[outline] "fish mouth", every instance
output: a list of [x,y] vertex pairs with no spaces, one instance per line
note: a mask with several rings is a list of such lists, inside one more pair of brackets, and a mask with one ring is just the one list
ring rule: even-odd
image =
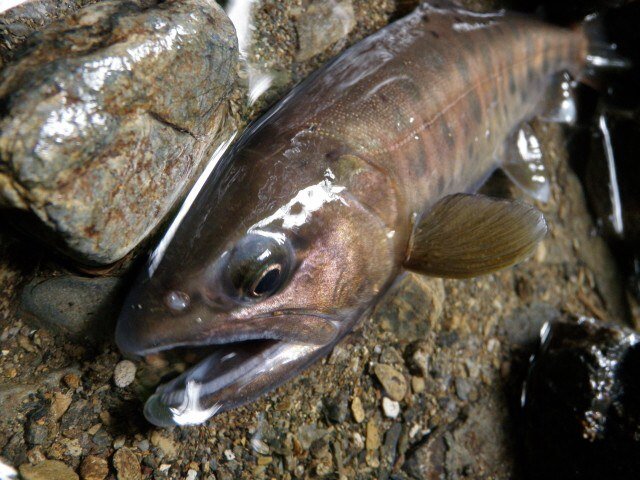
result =
[[333,344],[317,345],[279,340],[250,340],[220,345],[213,345],[198,348],[200,360],[176,378],[160,385],[145,403],[144,414],[149,422],[159,427],[183,426],[200,424],[217,414],[237,407],[256,399],[264,393],[277,387],[329,351]]
[[[327,353],[339,339],[340,324],[332,317],[321,314],[290,312],[286,316],[278,311],[277,315],[255,317],[254,326],[266,326],[277,322],[285,327],[264,331],[249,329],[230,335],[225,332],[200,340],[170,343],[137,350],[137,356],[160,355],[166,362],[181,361],[189,368],[168,382],[161,383],[145,403],[144,414],[148,421],[157,426],[165,427],[201,424],[216,414],[237,407],[254,400],[264,393],[278,386]],[[293,320],[297,320],[298,329],[292,329]]]

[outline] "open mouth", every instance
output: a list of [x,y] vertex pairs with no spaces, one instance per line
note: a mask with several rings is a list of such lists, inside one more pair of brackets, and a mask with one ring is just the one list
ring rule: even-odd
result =
[[278,340],[251,340],[241,342],[192,348],[184,347],[168,352],[167,358],[181,358],[192,366],[172,380],[159,386],[154,394],[147,400],[144,410],[145,418],[155,425],[165,427],[179,425],[193,425],[203,423],[215,414],[231,409],[251,401],[268,391],[276,387],[303,369],[328,350],[329,345],[316,345]]

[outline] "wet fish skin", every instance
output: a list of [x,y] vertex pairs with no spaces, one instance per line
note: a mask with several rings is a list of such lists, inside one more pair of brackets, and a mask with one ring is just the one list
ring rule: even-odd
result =
[[[427,5],[354,46],[295,89],[247,132],[216,168],[185,215],[162,240],[126,302],[117,329],[117,342],[124,353],[140,355],[180,346],[220,344],[259,339],[277,340],[262,347],[277,348],[281,357],[266,370],[251,364],[254,354],[225,370],[220,362],[208,372],[188,373],[159,389],[146,416],[157,424],[172,423],[156,412],[184,407],[202,415],[185,419],[185,424],[246,402],[287,379],[329,351],[388,288],[402,269],[417,216],[449,194],[473,191],[498,166],[496,156],[515,125],[534,114],[551,74],[564,70],[577,74],[585,61],[587,42],[581,31],[556,28],[526,17],[506,13],[482,14]],[[237,245],[269,242],[275,258],[282,258],[284,282],[272,294],[259,299],[243,297],[228,278],[235,267],[227,262],[239,255]],[[188,304],[182,311],[167,307],[167,295],[177,291]],[[225,353],[243,358],[242,344],[224,345]],[[203,387],[188,404],[189,382]],[[212,386],[222,376],[230,382]]]

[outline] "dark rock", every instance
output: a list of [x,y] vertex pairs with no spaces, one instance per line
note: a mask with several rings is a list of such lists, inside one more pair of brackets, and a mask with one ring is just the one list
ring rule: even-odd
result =
[[557,320],[561,317],[561,313],[553,306],[545,303],[534,302],[534,303],[518,309],[511,315],[505,318],[503,324],[505,330],[505,334],[510,343],[520,347],[533,346],[538,341],[541,329],[544,323]]
[[44,443],[48,435],[48,430],[46,426],[33,423],[28,427],[27,434],[27,442],[32,445],[40,445]]
[[64,435],[70,438],[77,437],[81,432],[86,430],[96,423],[96,419],[91,407],[86,400],[80,400],[73,403],[62,417],[61,420],[61,429]]
[[592,319],[582,318],[577,321],[553,323],[543,335],[541,347],[532,362],[529,376],[526,382],[524,399],[526,470],[530,479],[626,479],[635,477],[640,469],[640,370],[640,337],[628,329],[612,324],[604,324]]
[[77,338],[86,337],[95,341],[107,338],[114,326],[114,322],[121,302],[121,279],[114,277],[91,278],[69,275],[50,278],[36,278],[29,282],[23,289],[20,301],[22,311],[28,314],[39,324],[70,335]]
[[334,423],[341,423],[345,421],[349,412],[348,397],[346,392],[336,397],[325,400],[325,406],[327,418]]
[[210,155],[226,115],[226,100],[234,84],[237,47],[233,26],[219,6],[210,0],[137,0],[124,2],[109,0],[83,8],[31,35],[0,75],[0,101],[3,106],[0,123],[0,205],[24,211],[15,218],[30,233],[48,239],[74,259],[91,264],[109,264],[123,257],[152,231],[187,190]]
[[394,423],[390,428],[385,434],[383,444],[381,448],[381,456],[388,466],[393,466],[396,458],[396,452],[398,443],[402,429],[402,423]]
[[438,480],[444,477],[445,471],[446,449],[446,444],[442,435],[436,435],[432,434],[427,436],[410,449],[407,454],[407,458],[403,466],[403,470],[416,480]]

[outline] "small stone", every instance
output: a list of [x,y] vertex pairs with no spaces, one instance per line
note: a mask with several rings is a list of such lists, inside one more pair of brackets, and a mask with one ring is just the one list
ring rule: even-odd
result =
[[269,446],[263,441],[259,438],[255,437],[251,437],[250,444],[253,450],[257,453],[261,455],[268,455],[270,451]]
[[87,433],[92,436],[96,434],[100,429],[102,426],[102,424],[98,423],[97,423],[87,430]]
[[29,425],[27,432],[27,442],[32,445],[40,445],[44,443],[48,435],[48,430],[46,426],[35,423]]
[[380,435],[378,427],[376,421],[373,417],[367,424],[366,431],[366,449],[370,451],[377,450],[380,446]]
[[61,461],[53,460],[45,460],[45,461],[36,465],[24,464],[19,467],[19,472],[23,480],[78,480],[79,478],[77,474],[69,467]]
[[403,375],[391,366],[383,364],[377,364],[374,368],[374,372],[386,392],[391,399],[398,401],[402,400],[406,394],[407,384]]
[[198,473],[197,471],[193,469],[189,469],[187,473],[186,480],[195,480],[197,477]]
[[360,433],[354,431],[353,436],[353,444],[355,451],[360,451],[365,448],[365,443],[364,439]]
[[394,419],[397,418],[400,412],[400,404],[396,401],[392,400],[387,397],[383,397],[382,402],[382,408],[384,413],[386,417]]
[[462,401],[466,401],[469,399],[469,395],[472,389],[472,385],[468,379],[464,378],[455,378],[455,386],[456,394]]
[[161,449],[164,453],[169,459],[176,458],[178,452],[175,444],[173,440],[166,437],[161,434],[157,431],[154,431],[151,436],[150,440],[151,444]]
[[124,388],[130,385],[135,380],[136,370],[136,366],[132,361],[128,360],[122,360],[115,367],[113,376],[115,385],[120,388]]
[[119,449],[123,447],[125,443],[125,437],[123,436],[119,436],[121,437],[118,437],[114,440],[113,445],[114,449]]
[[76,438],[72,439],[64,439],[62,442],[65,448],[68,455],[72,457],[79,457],[82,453],[82,449],[79,439]]
[[70,374],[64,375],[63,380],[66,385],[70,388],[75,390],[76,389],[80,386],[80,377],[77,375],[73,373],[68,373]]
[[411,381],[411,387],[413,392],[416,393],[421,393],[425,390],[426,386],[425,378],[417,376],[412,376]]
[[150,447],[150,444],[148,440],[144,439],[137,443],[137,445],[138,449],[142,452],[148,451]]
[[325,407],[327,418],[333,423],[341,423],[345,421],[347,417],[349,408],[348,405],[348,396],[345,394],[341,394],[336,397],[325,400]]
[[224,451],[224,455],[227,461],[232,461],[236,459],[235,455],[232,450],[228,449]]
[[141,469],[139,461],[133,451],[126,447],[123,447],[116,451],[113,457],[113,462],[114,466],[117,471],[117,476],[118,480],[141,480]]
[[258,456],[257,463],[261,466],[267,465],[271,463],[273,459],[271,456]]
[[102,458],[92,455],[88,455],[83,461],[80,467],[80,475],[83,480],[104,480],[109,472],[108,464],[106,460]]
[[357,423],[361,423],[365,417],[365,412],[361,401],[359,397],[355,397],[352,402],[351,407],[351,411],[354,419]]

